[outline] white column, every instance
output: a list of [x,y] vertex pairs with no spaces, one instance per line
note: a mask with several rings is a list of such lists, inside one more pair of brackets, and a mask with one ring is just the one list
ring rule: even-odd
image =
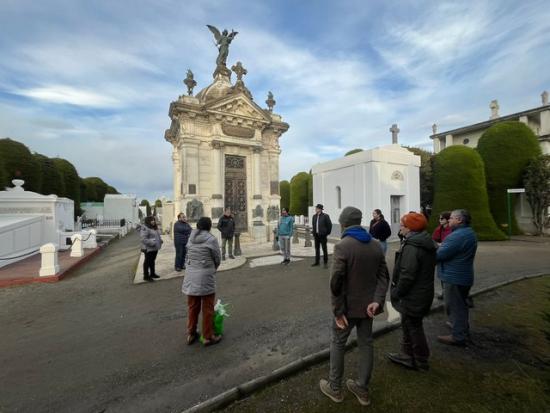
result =
[[71,236],[72,245],[71,248],[70,257],[81,257],[84,255],[82,241],[82,235],[80,234],[75,234]]
[[173,186],[174,200],[178,200],[181,195],[181,162],[179,150],[178,146],[174,144],[173,149],[172,157],[173,165]]
[[41,267],[39,273],[39,277],[54,275],[59,272],[60,268],[58,264],[57,246],[53,243],[49,243],[44,245],[40,248],[41,258]]
[[[200,140],[187,138],[182,145],[185,157],[184,162],[185,171],[183,183],[184,183],[184,193],[193,196],[200,194],[199,181],[199,148]],[[189,189],[190,185],[195,185],[195,194],[190,194]]]
[[446,148],[452,146],[453,144],[453,135],[451,134],[449,134],[445,136],[445,146]]

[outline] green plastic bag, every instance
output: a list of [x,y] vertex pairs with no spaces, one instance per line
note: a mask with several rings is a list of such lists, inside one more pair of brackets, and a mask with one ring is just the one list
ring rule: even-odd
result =
[[226,308],[228,304],[223,304],[219,298],[214,308],[214,333],[217,337],[223,334],[224,326],[224,319],[230,315],[227,312]]

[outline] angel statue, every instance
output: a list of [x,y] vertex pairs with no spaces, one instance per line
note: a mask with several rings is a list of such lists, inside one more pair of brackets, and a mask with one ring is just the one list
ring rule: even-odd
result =
[[238,33],[233,30],[229,33],[225,28],[222,33],[215,27],[210,25],[206,25],[209,29],[214,35],[216,41],[216,45],[219,51],[218,56],[215,63],[219,66],[226,66],[226,62],[228,55],[229,46],[232,41]]

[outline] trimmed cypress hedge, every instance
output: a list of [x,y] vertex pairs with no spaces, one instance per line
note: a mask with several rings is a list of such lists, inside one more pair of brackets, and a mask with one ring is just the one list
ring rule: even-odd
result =
[[480,155],[473,149],[463,146],[450,146],[434,156],[434,200],[433,213],[430,220],[430,229],[436,228],[439,215],[442,211],[458,209],[466,209],[472,214],[472,227],[480,240],[502,240],[506,239],[505,235],[496,225],[490,213],[485,180],[484,166]]
[[288,181],[284,180],[280,182],[280,194],[281,198],[280,203],[280,209],[284,208],[288,211],[290,207],[290,184]]
[[74,200],[75,216],[81,215],[80,204],[80,179],[78,174],[74,166],[68,161],[64,159],[60,158],[54,158],[53,161],[57,169],[61,172],[65,186],[65,192],[60,196],[68,198]]
[[301,172],[292,177],[290,184],[290,208],[289,213],[292,215],[307,215],[308,205],[308,190],[309,174],[306,172]]
[[7,174],[4,163],[3,159],[0,155],[0,191],[7,187],[9,183]]
[[42,184],[41,166],[25,145],[9,138],[0,139],[0,156],[4,165],[5,175],[9,185],[13,179],[22,179],[25,181],[24,190],[40,193]]
[[[529,162],[542,153],[536,136],[527,125],[516,121],[507,121],[495,124],[484,132],[478,143],[477,150],[484,161],[490,209],[495,222],[502,228],[506,228],[508,220],[507,207],[507,189],[521,187],[523,174]],[[512,233],[516,234],[520,233],[514,214],[512,214]],[[519,197],[514,197],[515,202]]]
[[59,169],[56,166],[53,160],[41,154],[35,153],[34,155],[35,159],[39,162],[41,168],[42,180],[42,185],[40,193],[47,195],[53,194],[57,195],[65,193],[65,185],[63,180],[63,176]]

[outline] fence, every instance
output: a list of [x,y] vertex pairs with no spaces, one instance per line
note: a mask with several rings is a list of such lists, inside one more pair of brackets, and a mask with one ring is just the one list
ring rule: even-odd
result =
[[96,219],[83,219],[80,223],[82,229],[91,228],[117,228],[126,226],[126,221],[123,217],[123,219],[104,219],[100,220]]

